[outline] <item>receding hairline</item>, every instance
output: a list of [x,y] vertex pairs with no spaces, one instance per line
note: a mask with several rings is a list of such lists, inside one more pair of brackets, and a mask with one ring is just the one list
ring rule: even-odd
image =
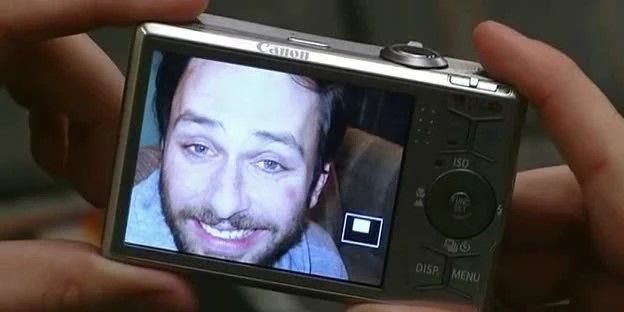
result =
[[[202,71],[211,69],[207,68],[198,70],[198,66],[217,66],[229,68],[240,68],[259,71],[267,73],[282,75],[289,78],[289,81],[299,88],[303,88],[307,92],[311,93],[315,98],[313,102],[313,111],[316,115],[317,122],[315,124],[316,130],[321,131],[325,130],[323,124],[324,115],[323,100],[318,90],[315,80],[309,77],[273,70],[266,69],[226,62],[218,61],[196,57],[192,57],[183,71],[179,81],[176,87],[172,101],[168,125],[170,131],[176,122],[172,119],[174,111],[178,115],[183,114],[185,109],[182,107],[181,90],[186,88],[188,81],[193,76],[190,74],[197,70]],[[317,134],[316,140],[321,140]]]

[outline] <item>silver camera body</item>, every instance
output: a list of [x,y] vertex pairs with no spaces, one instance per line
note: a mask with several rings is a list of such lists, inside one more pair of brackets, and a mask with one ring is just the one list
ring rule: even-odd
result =
[[[416,42],[381,47],[323,37],[216,16],[202,14],[195,23],[183,25],[147,23],[138,28],[131,54],[114,176],[103,242],[103,255],[120,261],[166,269],[218,276],[240,284],[341,300],[358,300],[380,302],[442,302],[479,310],[486,308],[495,260],[511,200],[520,134],[527,104],[513,88],[485,76],[478,63],[444,57]],[[325,232],[334,244],[315,256],[308,243],[309,260],[304,269],[218,256],[181,247],[182,238],[174,236],[175,246],[163,247],[157,231],[152,231],[150,218],[132,211],[137,195],[139,167],[143,166],[143,140],[148,132],[146,123],[153,115],[149,108],[155,101],[151,90],[167,79],[157,79],[155,58],[168,53],[279,72],[319,78],[349,86],[342,99],[350,107],[344,115],[351,123],[339,146],[333,180],[335,205],[325,198],[319,199],[314,216],[304,215]],[[206,221],[207,240],[225,244],[233,251],[248,242],[233,236],[262,230],[249,226],[236,235]],[[305,238],[294,237],[291,243],[272,255],[281,259]],[[161,156],[164,137],[152,140],[152,155]],[[223,221],[234,230],[236,221]],[[265,162],[263,166],[276,166],[274,162]],[[161,201],[155,200],[154,206],[161,207]],[[305,236],[312,225],[306,224]],[[152,190],[152,198],[160,194]]]

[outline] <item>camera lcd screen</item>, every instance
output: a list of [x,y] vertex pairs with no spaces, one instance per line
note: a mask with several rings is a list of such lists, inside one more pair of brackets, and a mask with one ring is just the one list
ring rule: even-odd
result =
[[381,286],[404,150],[411,120],[414,96],[290,73],[155,50],[153,53],[133,182],[130,198],[124,240],[126,244],[211,259],[375,286]]

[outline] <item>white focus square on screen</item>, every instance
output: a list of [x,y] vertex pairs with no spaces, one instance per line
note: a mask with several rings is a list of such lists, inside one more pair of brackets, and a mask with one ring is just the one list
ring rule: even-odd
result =
[[353,222],[352,230],[355,232],[363,233],[367,235],[370,231],[371,222],[368,220],[356,218]]
[[341,242],[344,243],[373,248],[379,248],[381,241],[381,236],[383,228],[383,218],[376,217],[357,214],[349,212],[346,212],[342,229],[342,233]]

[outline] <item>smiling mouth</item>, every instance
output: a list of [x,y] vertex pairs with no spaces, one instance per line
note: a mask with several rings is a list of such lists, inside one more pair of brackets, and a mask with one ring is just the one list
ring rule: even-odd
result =
[[212,236],[219,239],[226,240],[240,240],[245,239],[252,235],[258,229],[240,229],[224,230],[220,230],[211,226],[200,221],[201,228],[207,233]]
[[239,261],[248,262],[245,257],[251,250],[252,254],[259,244],[264,241],[269,240],[271,231],[267,228],[253,227],[248,227],[242,228],[234,226],[228,222],[213,224],[206,223],[197,218],[191,218],[189,223],[194,237],[193,247],[196,253],[219,258]]

